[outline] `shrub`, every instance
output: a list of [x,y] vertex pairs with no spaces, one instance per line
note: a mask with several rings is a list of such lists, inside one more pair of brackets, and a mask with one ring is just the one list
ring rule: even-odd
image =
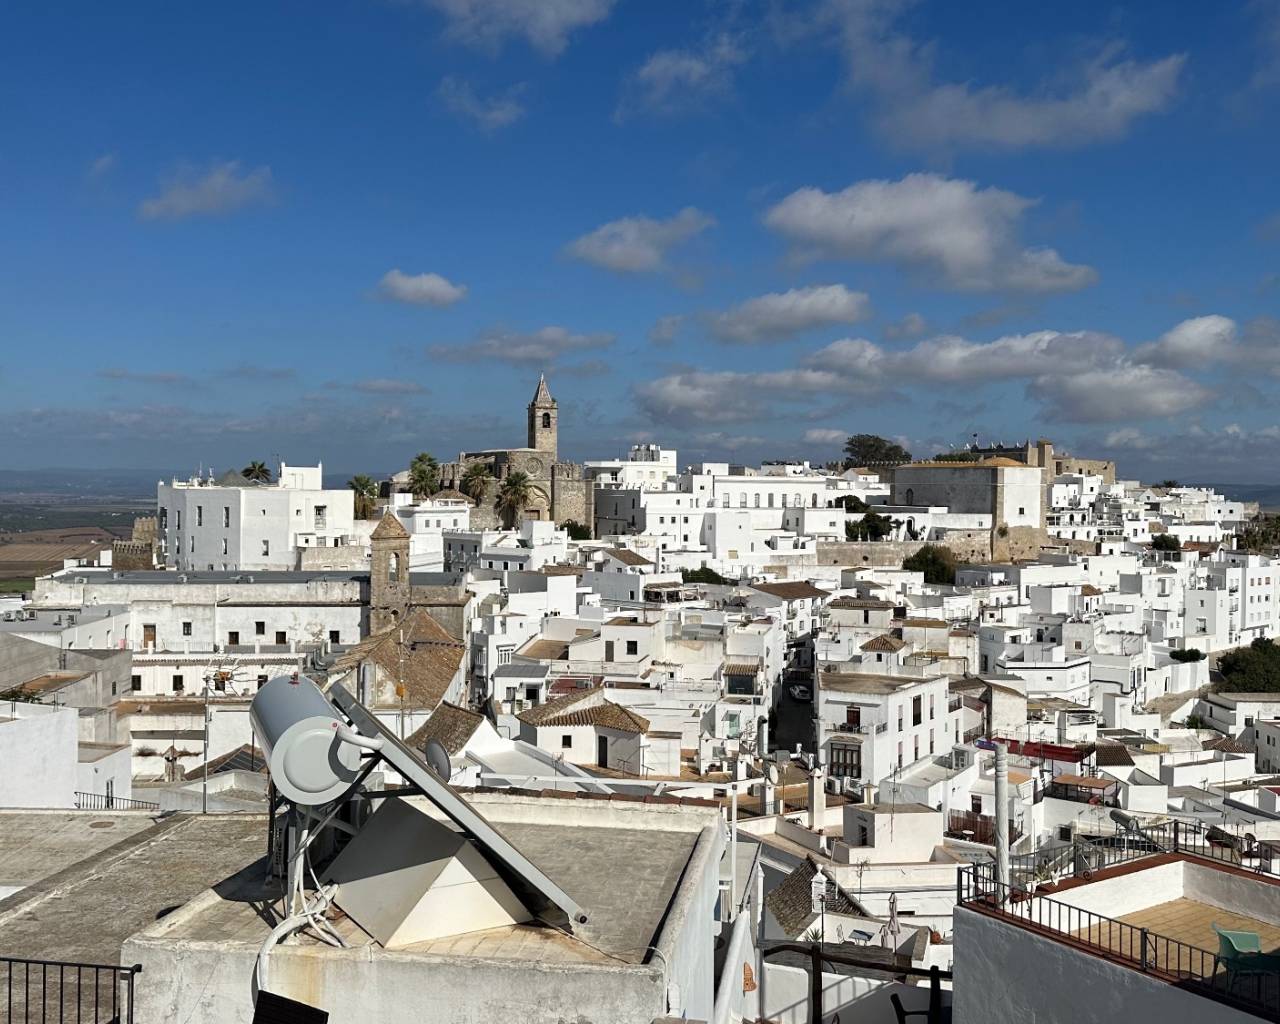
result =
[[1172,660],[1176,662],[1187,663],[1192,663],[1204,660],[1206,656],[1203,651],[1196,648],[1188,649],[1175,649],[1170,651],[1169,655]]
[[953,584],[957,565],[954,553],[948,548],[939,545],[925,544],[917,552],[903,560],[902,567],[906,570],[924,572],[924,582],[934,584]]

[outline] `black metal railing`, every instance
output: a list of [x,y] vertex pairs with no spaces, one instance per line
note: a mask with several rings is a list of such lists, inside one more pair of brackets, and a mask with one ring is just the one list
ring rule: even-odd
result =
[[1048,897],[1028,894],[1025,890],[997,881],[995,864],[977,864],[960,870],[957,875],[957,905],[1012,919],[1032,930],[1055,933],[1062,940],[1206,997],[1273,1019],[1280,1019],[1280,978],[1274,975],[1232,976],[1212,951],[1159,934],[1151,929],[1086,910]]
[[76,808],[83,810],[159,810],[159,803],[119,797],[109,794],[99,794],[77,792],[75,794]]
[[0,1006],[5,1024],[32,1024],[50,1022],[76,1022],[80,1024],[134,1024],[135,977],[142,969],[141,965],[122,966],[0,957]]

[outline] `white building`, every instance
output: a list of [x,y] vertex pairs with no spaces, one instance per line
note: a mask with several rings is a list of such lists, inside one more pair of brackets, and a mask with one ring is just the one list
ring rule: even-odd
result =
[[162,482],[157,485],[158,533],[160,556],[165,567],[187,570],[292,570],[299,564],[299,549],[343,546],[354,542],[354,495],[350,489],[324,489],[322,482],[322,467],[293,467],[281,463],[274,483],[251,482],[235,471],[222,476]]

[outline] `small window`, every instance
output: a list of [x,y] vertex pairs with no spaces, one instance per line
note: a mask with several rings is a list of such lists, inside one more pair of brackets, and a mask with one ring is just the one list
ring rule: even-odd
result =
[[142,687],[142,678],[140,674],[132,674],[130,682],[130,687],[132,691],[137,692],[141,691]]
[[230,506],[223,506],[223,527],[227,529],[230,525]]
[[572,747],[572,734],[562,734],[561,739],[561,745],[562,749],[568,749]]
[[224,556],[229,554],[228,545],[228,540],[224,537],[221,542],[221,552]]
[[117,681],[113,679],[111,683],[111,692],[112,696],[117,695],[118,690],[118,686]]
[[265,539],[262,542],[262,555],[267,557],[270,553],[270,545],[269,540]]
[[329,643],[336,644],[340,643],[340,630],[330,630],[328,633]]
[[197,504],[196,511],[196,526],[199,527],[203,526],[203,506]]
[[634,640],[628,640],[626,643],[626,653],[629,655],[638,655],[638,642]]
[[255,635],[261,636],[265,634],[265,621],[255,621]]
[[228,631],[228,645],[238,645],[240,642],[240,635],[238,631]]
[[192,636],[192,622],[188,621],[184,621],[181,628],[183,637],[188,637]]
[[184,677],[180,674],[176,674],[172,676],[172,692],[183,692],[184,688]]
[[287,636],[285,631],[276,631],[275,636],[275,644],[279,645],[283,645],[287,644]]
[[541,420],[543,429],[549,429],[551,426],[551,414],[547,412],[543,412]]
[[268,680],[268,676],[265,674],[258,674],[257,677],[257,686],[259,689],[266,684]]

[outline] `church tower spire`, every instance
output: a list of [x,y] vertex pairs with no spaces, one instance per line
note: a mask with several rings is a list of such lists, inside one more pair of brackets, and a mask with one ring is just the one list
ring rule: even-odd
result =
[[541,374],[532,400],[528,407],[528,447],[548,454],[553,463],[556,459],[557,453],[558,409],[556,401],[551,395],[545,379],[545,374]]

